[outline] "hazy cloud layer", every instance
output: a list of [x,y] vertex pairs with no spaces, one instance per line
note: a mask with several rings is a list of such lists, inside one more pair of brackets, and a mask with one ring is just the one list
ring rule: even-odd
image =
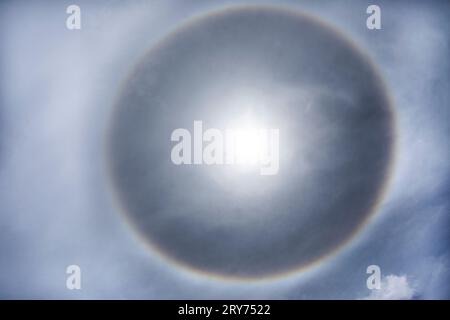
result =
[[[83,28],[79,33],[65,30],[65,3],[50,1],[46,2],[4,1],[0,4],[0,66],[1,70],[0,143],[0,297],[5,298],[365,298],[373,294],[366,287],[366,267],[372,264],[380,265],[385,287],[378,297],[422,298],[449,298],[450,269],[449,248],[449,128],[449,37],[448,2],[379,1],[382,9],[382,31],[369,31],[365,27],[367,1],[283,1],[292,8],[308,12],[336,26],[372,57],[386,81],[393,98],[397,120],[397,155],[390,188],[376,216],[360,236],[338,255],[308,272],[270,283],[228,283],[193,274],[168,263],[143,245],[126,223],[107,180],[104,167],[105,125],[118,93],[131,69],[157,40],[187,18],[227,4],[243,3],[236,1],[108,1],[107,5],[100,2],[78,1],[82,9]],[[80,292],[65,289],[65,267],[76,263],[82,268],[83,288]]]

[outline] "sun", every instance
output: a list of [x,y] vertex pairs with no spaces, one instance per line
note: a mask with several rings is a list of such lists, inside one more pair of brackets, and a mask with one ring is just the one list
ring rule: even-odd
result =
[[256,165],[261,163],[261,160],[267,147],[266,139],[264,139],[263,132],[262,128],[254,127],[245,127],[243,128],[237,128],[235,132],[235,150],[236,164],[241,165]]

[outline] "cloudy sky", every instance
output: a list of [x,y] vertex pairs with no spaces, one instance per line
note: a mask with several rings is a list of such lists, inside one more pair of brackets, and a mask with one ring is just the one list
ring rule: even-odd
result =
[[[310,54],[295,60],[301,49],[293,43],[298,35],[286,21],[277,32],[268,18],[241,26],[246,32],[230,39],[222,24],[208,30],[226,58],[206,49],[208,44],[198,30],[167,40],[166,36],[199,15],[239,4],[272,4],[268,1],[35,1],[3,1],[0,5],[0,134],[0,298],[61,298],[168,299],[172,298],[369,299],[417,299],[450,298],[449,213],[449,91],[449,4],[437,1],[377,1],[382,13],[382,30],[366,29],[366,7],[376,2],[354,1],[281,1],[286,10],[308,14],[353,43],[358,53],[334,66],[311,63],[311,74],[288,74],[289,82],[280,84],[267,79],[257,57],[270,56],[271,51],[256,53],[254,60],[247,60],[240,42],[258,34],[255,25],[267,30],[250,42],[258,48],[271,39],[276,43],[290,43],[281,60],[291,67],[330,52],[336,55],[354,54],[337,40],[331,49],[318,40],[328,37],[313,27],[309,37],[299,31],[298,37],[311,43]],[[208,176],[213,183],[205,186],[203,177],[192,180],[193,171],[183,171],[181,184],[176,184],[177,173],[153,153],[170,147],[168,128],[191,125],[193,116],[205,111],[195,103],[206,97],[214,102],[203,118],[220,128],[221,124],[212,120],[217,113],[224,119],[240,108],[213,95],[231,83],[208,72],[218,60],[217,74],[240,74],[230,82],[241,90],[248,74],[259,76],[256,88],[279,98],[302,103],[319,96],[331,106],[364,95],[374,121],[356,121],[362,115],[351,109],[324,131],[313,127],[298,109],[285,108],[285,114],[264,106],[265,122],[302,135],[304,144],[289,140],[289,150],[305,150],[312,154],[310,173],[321,172],[318,165],[334,171],[336,162],[347,162],[354,156],[370,159],[365,167],[336,174],[339,188],[352,192],[350,180],[340,175],[360,177],[367,194],[377,193],[386,155],[377,157],[382,142],[367,134],[360,143],[341,142],[336,153],[327,139],[319,148],[314,139],[329,131],[347,137],[347,124],[363,132],[367,126],[382,139],[396,139],[385,190],[370,219],[348,242],[341,233],[352,227],[362,209],[369,201],[365,195],[327,207],[320,195],[335,186],[320,175],[306,175],[291,162],[290,176],[281,170],[274,183],[222,174]],[[337,214],[341,228],[329,233],[331,240],[345,243],[314,265],[274,278],[266,275],[316,259],[315,252],[331,248],[320,232],[330,229]],[[288,222],[301,227],[304,220],[313,228],[291,241],[286,253],[276,244],[283,243]],[[81,7],[82,30],[66,29],[66,6],[75,3]],[[82,269],[82,290],[66,289],[66,267],[75,264]],[[366,285],[368,265],[378,265],[381,270],[381,290],[369,290]],[[199,233],[208,234],[199,238],[202,242],[217,240],[221,252],[194,250],[199,245],[188,236]],[[253,200],[262,195],[233,193],[237,186],[249,190],[268,185],[261,193],[272,197],[256,207]],[[382,109],[384,93],[390,97],[395,129],[386,127]],[[218,220],[231,226],[226,246],[210,226]],[[145,167],[148,160],[156,168],[145,182],[133,178],[133,169]],[[166,220],[145,220],[142,212],[176,213],[169,228]],[[215,277],[214,272],[250,276],[254,270],[260,281]],[[261,233],[255,212],[261,213],[271,226],[266,236]],[[132,155],[137,144],[139,151],[147,138],[150,146],[137,161]],[[243,255],[235,263],[222,255],[234,248]],[[299,244],[319,233],[314,249],[305,249]],[[309,119],[324,121],[337,114],[316,112]],[[348,78],[333,78],[348,71],[357,82],[346,85]],[[152,111],[127,113],[148,102]],[[199,57],[208,62],[192,70],[188,67]],[[226,197],[211,198],[224,184]],[[271,221],[273,208],[278,208],[282,218]],[[249,247],[262,254],[248,257],[244,254]],[[303,190],[307,200],[292,196],[296,190]],[[242,219],[231,207],[250,212]],[[225,60],[236,52],[242,60]],[[253,236],[238,238],[239,229]],[[186,66],[186,80],[177,73]],[[328,151],[325,161],[316,149]],[[138,119],[151,119],[147,128]],[[373,62],[368,67],[359,53]],[[163,106],[178,105],[171,113]],[[386,86],[378,89],[378,75]],[[224,219],[216,212],[231,212]],[[128,170],[123,169],[123,163],[133,163]],[[290,154],[280,152],[281,161]],[[148,244],[157,241],[159,250]],[[374,97],[366,93],[377,88]],[[179,190],[189,190],[182,198]],[[279,70],[294,70],[282,65]],[[329,88],[339,89],[340,96]],[[153,71],[162,74],[152,78]]]

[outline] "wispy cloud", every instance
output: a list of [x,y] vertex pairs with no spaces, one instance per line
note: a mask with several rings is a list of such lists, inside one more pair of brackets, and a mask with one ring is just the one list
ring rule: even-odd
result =
[[383,277],[380,290],[372,290],[371,294],[364,299],[373,300],[408,300],[413,298],[415,293],[415,289],[413,288],[405,275],[399,276],[394,275],[390,275]]

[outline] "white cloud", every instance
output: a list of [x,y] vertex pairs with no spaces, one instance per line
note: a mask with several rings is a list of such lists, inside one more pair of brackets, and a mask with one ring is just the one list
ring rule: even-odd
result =
[[415,291],[411,286],[406,276],[389,275],[382,278],[380,290],[372,290],[371,294],[364,299],[375,300],[408,300],[413,298]]

